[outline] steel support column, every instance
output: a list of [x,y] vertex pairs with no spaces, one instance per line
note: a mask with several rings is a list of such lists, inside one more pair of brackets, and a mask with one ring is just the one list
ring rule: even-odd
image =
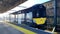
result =
[[17,15],[17,24],[18,22],[18,13]]
[[54,28],[57,24],[57,0],[54,0]]
[[57,0],[54,0],[54,20],[53,27],[54,27],[52,32],[54,33],[55,30],[56,32],[57,22]]
[[9,22],[11,22],[10,13],[9,15]]
[[26,16],[27,16],[25,11],[24,16],[24,20],[26,24]]
[[16,15],[14,15],[14,22],[16,22]]

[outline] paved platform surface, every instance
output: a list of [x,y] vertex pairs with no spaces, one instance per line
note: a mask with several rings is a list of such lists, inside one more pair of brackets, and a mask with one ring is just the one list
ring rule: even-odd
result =
[[3,22],[0,22],[0,34],[25,34],[23,32],[19,31],[14,28]]
[[16,25],[9,23],[8,23],[4,21],[5,22],[0,22],[0,34],[52,34],[41,30],[37,30],[34,28],[29,27],[21,25],[22,24],[17,25],[16,23]]

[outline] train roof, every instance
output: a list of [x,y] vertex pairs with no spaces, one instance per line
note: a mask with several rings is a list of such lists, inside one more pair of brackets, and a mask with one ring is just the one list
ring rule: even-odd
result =
[[34,11],[32,10],[41,9],[46,9],[44,5],[41,4],[37,4],[29,8],[22,10],[16,11],[18,12],[10,13],[13,14],[17,14],[26,13]]

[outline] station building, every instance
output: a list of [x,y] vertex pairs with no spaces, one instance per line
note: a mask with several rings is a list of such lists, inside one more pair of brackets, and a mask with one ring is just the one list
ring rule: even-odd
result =
[[[44,3],[41,3],[46,7],[47,19],[47,26],[48,30],[50,27],[51,29],[54,22],[54,1],[52,0]],[[57,24],[60,28],[60,0],[57,0]]]

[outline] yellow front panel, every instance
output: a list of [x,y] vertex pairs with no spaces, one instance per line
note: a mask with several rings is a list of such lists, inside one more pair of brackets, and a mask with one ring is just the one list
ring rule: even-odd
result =
[[41,25],[39,24],[44,24],[46,20],[46,18],[33,18],[33,20],[34,20],[36,24]]

